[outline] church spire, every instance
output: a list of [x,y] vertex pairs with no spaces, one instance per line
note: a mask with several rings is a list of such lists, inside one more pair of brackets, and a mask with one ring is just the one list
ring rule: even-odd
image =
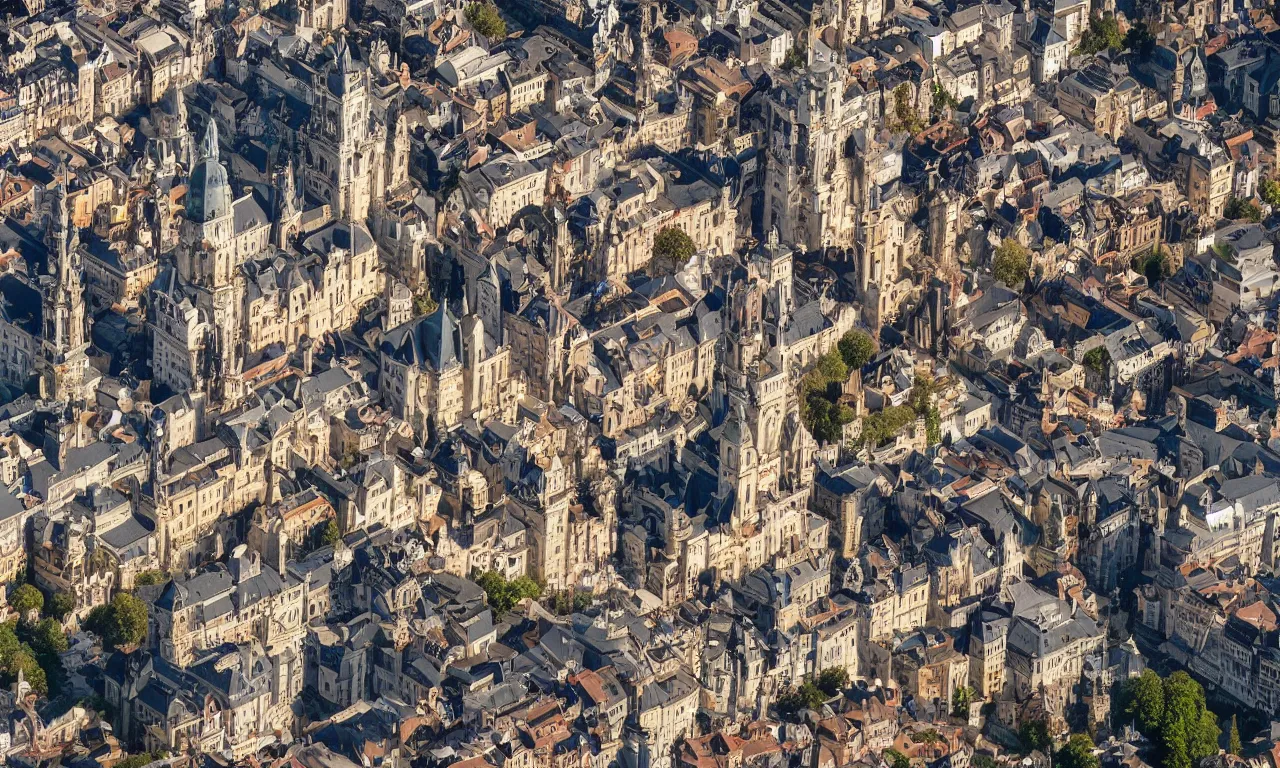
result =
[[199,160],[204,161],[218,162],[219,158],[219,150],[217,128],[217,121],[211,117],[209,121],[199,149]]
[[51,240],[48,258],[48,276],[41,278],[43,332],[39,363],[42,397],[68,402],[80,400],[79,388],[87,366],[86,350],[88,333],[84,289],[76,259],[78,247],[78,233],[71,218],[68,202],[70,183],[68,170],[64,166],[61,183],[56,187],[56,205],[51,212]]
[[200,223],[210,222],[230,216],[232,205],[232,193],[226,170],[219,162],[219,146],[216,120],[210,119],[198,150],[198,159],[191,173],[186,209],[188,219]]

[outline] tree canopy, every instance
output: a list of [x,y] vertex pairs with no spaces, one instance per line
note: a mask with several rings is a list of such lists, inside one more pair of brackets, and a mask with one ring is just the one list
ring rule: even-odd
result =
[[890,123],[891,129],[905,131],[913,135],[919,133],[925,127],[912,100],[911,86],[904,82],[897,86],[893,91],[893,111]]
[[321,543],[325,546],[332,546],[341,540],[341,532],[335,519],[329,519],[325,524],[321,533]]
[[1052,743],[1047,724],[1044,720],[1037,719],[1023,722],[1019,728],[1019,738],[1024,748],[1028,751],[1036,750],[1045,751]]
[[940,117],[947,108],[954,109],[959,106],[958,100],[940,83],[935,81],[933,88],[932,112],[935,117]]
[[1165,251],[1158,246],[1134,257],[1133,264],[1134,270],[1144,275],[1149,285],[1154,285],[1169,275],[1170,268]]
[[1108,49],[1119,50],[1125,46],[1127,38],[1121,34],[1117,19],[1111,14],[1094,14],[1090,19],[1088,28],[1083,33],[1078,51],[1085,54],[1095,54]]
[[1259,197],[1265,202],[1274,207],[1280,207],[1280,183],[1273,179],[1263,179],[1259,185]]
[[1082,361],[1084,366],[1089,369],[1100,375],[1106,375],[1110,361],[1110,357],[1109,353],[1105,347],[1100,346],[1092,349],[1085,353]]
[[53,595],[46,605],[46,614],[61,621],[75,609],[75,599],[71,594],[64,592],[58,592]]
[[995,251],[992,264],[994,277],[1007,286],[1014,289],[1020,289],[1028,276],[1030,267],[1029,253],[1019,242],[1007,237]]
[[10,605],[20,614],[24,615],[32,611],[39,612],[44,606],[44,597],[40,590],[30,584],[23,584],[15,589],[9,600]]
[[142,768],[162,758],[158,755],[144,752],[130,755],[127,756],[115,764],[114,768]]
[[895,749],[889,748],[884,751],[882,755],[885,762],[892,768],[909,768],[910,762],[906,755]]
[[29,643],[21,641],[17,632],[17,624],[13,621],[0,625],[0,684],[7,686],[12,685],[20,672],[35,692],[42,695],[48,692],[48,678],[45,671],[37,660],[37,652]]
[[99,635],[107,646],[112,649],[136,645],[146,636],[148,623],[146,606],[140,599],[128,593],[118,592],[108,604],[97,606],[90,611],[84,623],[84,628]]
[[1078,733],[1072,735],[1065,746],[1057,752],[1054,762],[1057,768],[1100,768],[1100,760],[1094,752],[1095,746],[1092,740],[1087,735]]
[[813,680],[807,680],[797,688],[792,688],[781,695],[777,701],[778,712],[785,717],[793,717],[799,712],[806,709],[818,710],[828,698]]
[[1203,688],[1185,672],[1179,670],[1163,680],[1149,668],[1138,677],[1127,680],[1122,689],[1122,710],[1145,736],[1157,745],[1164,768],[1190,768],[1204,758],[1217,753],[1220,731],[1213,713],[1207,709]]
[[870,336],[864,332],[854,329],[845,333],[837,343],[837,348],[847,368],[851,370],[860,369],[870,361],[875,352],[875,346]]
[[524,575],[510,581],[497,571],[486,571],[476,576],[475,581],[486,593],[489,605],[496,612],[503,613],[512,609],[524,598],[539,598],[542,593],[542,587],[530,577]]
[[917,414],[909,405],[889,406],[864,416],[862,423],[862,431],[859,440],[862,444],[874,449],[888,442],[897,435],[899,431],[915,421]]
[[158,569],[150,569],[139,572],[134,579],[134,586],[151,586],[166,583],[166,576],[164,572]]
[[1260,222],[1262,217],[1261,209],[1257,204],[1250,200],[1234,197],[1229,199],[1224,209],[1223,216],[1228,219],[1252,222]]
[[676,227],[668,227],[663,229],[655,236],[652,251],[652,261],[655,268],[663,273],[669,274],[680,270],[696,253],[696,246],[690,236],[681,229]]
[[814,366],[801,380],[800,414],[803,422],[817,441],[821,443],[835,443],[842,439],[844,426],[853,420],[854,414],[851,408],[839,402],[849,371],[841,351],[837,349],[829,352],[818,359]]
[[816,682],[818,688],[828,697],[839,695],[849,684],[849,677],[847,669],[843,667],[831,667],[823,670],[819,675]]
[[496,6],[488,2],[476,2],[467,6],[465,13],[466,19],[478,33],[491,40],[495,41],[505,37],[507,33],[506,23],[499,12]]
[[65,652],[68,648],[68,643],[66,635],[60,622],[52,618],[46,618],[36,624],[31,634],[31,644],[38,654],[59,654]]

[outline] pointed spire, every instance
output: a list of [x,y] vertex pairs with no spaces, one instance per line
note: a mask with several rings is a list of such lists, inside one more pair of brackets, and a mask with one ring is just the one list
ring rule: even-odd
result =
[[199,149],[199,159],[217,162],[219,158],[219,149],[216,119],[211,116]]
[[56,275],[66,262],[69,248],[68,240],[70,229],[70,217],[68,205],[69,179],[69,173],[65,164],[62,169],[62,179],[55,192],[57,199],[57,208],[51,212],[51,220],[50,225],[53,231],[54,249],[47,262],[47,270],[50,275]]
[[277,178],[277,215],[283,218],[295,213],[298,207],[296,180],[293,156],[288,156],[282,164],[283,168]]
[[335,58],[339,73],[344,75],[351,72],[354,67],[351,55],[350,49],[347,43],[345,34],[339,35],[335,45]]

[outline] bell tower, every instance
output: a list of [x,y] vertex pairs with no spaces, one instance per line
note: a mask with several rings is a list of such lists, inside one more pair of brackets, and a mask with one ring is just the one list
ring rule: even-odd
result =
[[42,341],[39,360],[40,389],[42,397],[70,403],[82,401],[82,385],[89,370],[87,320],[83,279],[78,257],[79,246],[78,231],[71,218],[68,205],[69,178],[64,169],[63,179],[55,193],[49,222],[47,274],[40,277],[43,314]]

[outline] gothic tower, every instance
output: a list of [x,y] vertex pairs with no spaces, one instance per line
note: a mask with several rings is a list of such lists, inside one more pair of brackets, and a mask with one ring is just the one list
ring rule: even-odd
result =
[[324,74],[317,78],[315,103],[305,149],[306,173],[306,192],[321,203],[331,205],[335,214],[341,219],[362,220],[366,218],[373,198],[380,190],[375,190],[375,180],[381,181],[387,145],[385,128],[371,121],[369,99],[370,81],[367,67],[356,59],[345,37],[339,37],[334,47],[334,59]]
[[733,506],[730,522],[732,530],[738,530],[743,521],[751,519],[756,507],[758,456],[743,407],[739,406],[731,411],[723,429],[720,446],[719,486],[722,497],[733,492]]
[[67,196],[69,181],[64,171],[64,179],[55,194],[55,206],[51,212],[48,241],[49,249],[47,274],[40,277],[43,311],[42,341],[39,362],[41,397],[77,404],[83,399],[83,385],[89,369],[87,319],[82,271],[78,258],[78,231],[73,225],[68,208]]
[[179,272],[184,281],[194,285],[216,288],[230,283],[236,268],[233,225],[233,197],[226,169],[221,164],[216,120],[210,119],[198,151],[198,159],[191,172],[185,210],[185,220],[181,226]]

